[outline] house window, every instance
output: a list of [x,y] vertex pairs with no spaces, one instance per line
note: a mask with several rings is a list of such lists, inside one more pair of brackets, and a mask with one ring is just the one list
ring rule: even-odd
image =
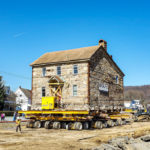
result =
[[42,75],[43,77],[46,76],[46,68],[44,68],[46,67],[42,68]]
[[73,96],[77,96],[77,85],[73,85]]
[[8,88],[7,86],[5,90],[7,95],[10,95],[10,87],[8,85]]
[[119,78],[120,77],[116,76],[116,84],[119,84]]
[[61,75],[61,66],[57,66],[57,75]]
[[73,65],[73,72],[74,74],[78,74],[78,65]]
[[42,87],[42,97],[45,97],[46,95],[45,87]]

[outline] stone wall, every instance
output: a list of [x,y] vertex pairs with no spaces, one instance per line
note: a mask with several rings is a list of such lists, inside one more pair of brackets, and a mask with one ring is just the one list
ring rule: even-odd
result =
[[[102,50],[99,49],[92,57],[90,63],[90,103],[91,109],[102,110],[107,110],[120,109],[123,104],[123,75],[112,62],[111,58]],[[104,91],[100,91],[99,89],[100,83],[101,85],[106,84],[104,85],[108,86],[108,92]],[[116,76],[118,76],[118,83],[116,83]]]
[[[88,84],[88,66],[87,68],[88,63],[84,62],[82,63],[77,63],[78,67],[78,74],[76,75],[73,74],[73,65],[75,64],[62,64],[58,66],[61,66],[61,74],[60,78],[64,80],[64,85],[62,91],[62,98],[61,103],[64,109],[74,109],[80,110],[80,109],[84,110],[88,109],[87,100],[88,102]],[[42,75],[42,67],[37,67],[33,67],[33,74],[32,93],[32,109],[41,109],[42,88],[43,87],[45,87],[46,91],[46,96],[50,96],[50,91],[49,84],[48,82],[50,78],[49,76],[57,75],[57,65],[48,65],[43,67],[46,67],[46,75],[44,78]],[[77,96],[73,96],[73,85],[77,85]]]

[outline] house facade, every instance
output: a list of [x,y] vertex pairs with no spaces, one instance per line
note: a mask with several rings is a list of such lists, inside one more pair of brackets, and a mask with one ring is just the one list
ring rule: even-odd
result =
[[16,110],[16,96],[14,92],[10,89],[10,86],[5,86],[5,93],[4,106],[3,110],[6,111],[12,111]]
[[30,110],[31,108],[31,91],[27,89],[25,89],[20,86],[16,91],[15,93],[16,95],[16,104],[18,108],[19,106],[21,110]]
[[86,47],[77,49],[62,51],[47,53],[42,56],[35,61],[31,64],[32,68],[32,109],[41,109],[41,98],[47,96],[52,96],[53,94],[58,97],[61,105],[61,108],[69,110],[75,109],[76,110],[105,110],[120,109],[123,105],[123,79],[124,75],[123,73],[113,60],[111,56],[107,52],[107,44],[104,40],[100,40],[98,46]]

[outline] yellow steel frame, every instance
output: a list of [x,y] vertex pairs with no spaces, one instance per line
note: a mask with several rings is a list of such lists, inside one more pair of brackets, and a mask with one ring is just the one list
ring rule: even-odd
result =
[[50,120],[53,121],[57,120],[58,121],[79,121],[83,120],[81,121],[85,120],[83,121],[87,120],[87,118],[83,116],[82,118],[82,116],[78,116],[74,117],[75,116],[70,116],[66,117],[66,116],[61,117],[55,116],[46,116],[48,117],[44,116],[46,117],[42,116],[30,115],[26,115],[26,118],[29,119],[34,119],[44,121]]
[[79,111],[81,110],[74,111],[76,110],[72,111],[60,111],[62,110],[58,111],[60,110],[56,111],[45,111],[47,110],[43,111],[45,110],[41,111],[43,110],[39,111],[35,111],[34,110],[30,111],[18,111],[18,113],[23,114],[21,113],[28,114],[57,114],[68,115],[72,115],[70,114],[75,115],[88,115],[89,113],[89,111]]
[[130,118],[130,114],[117,114],[115,115],[110,115],[108,116],[112,119],[117,119],[122,118],[120,119]]

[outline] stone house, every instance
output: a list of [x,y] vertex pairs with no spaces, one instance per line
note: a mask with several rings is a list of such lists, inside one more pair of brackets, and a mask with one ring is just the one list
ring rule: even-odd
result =
[[58,95],[62,108],[70,110],[72,109],[81,110],[105,110],[120,109],[123,105],[123,80],[124,74],[113,60],[111,56],[107,53],[107,44],[105,40],[100,40],[98,45],[96,46],[87,47],[69,50],[46,53],[36,60],[31,64],[32,68],[32,109],[41,109],[41,100],[42,96],[52,96],[52,91],[56,91],[56,86],[51,90],[52,86],[54,82],[61,85],[59,89],[60,91]]
[[30,90],[23,88],[21,86],[16,90],[15,95],[16,93],[16,104],[18,108],[19,106],[21,110],[30,110],[31,108],[31,90]]

